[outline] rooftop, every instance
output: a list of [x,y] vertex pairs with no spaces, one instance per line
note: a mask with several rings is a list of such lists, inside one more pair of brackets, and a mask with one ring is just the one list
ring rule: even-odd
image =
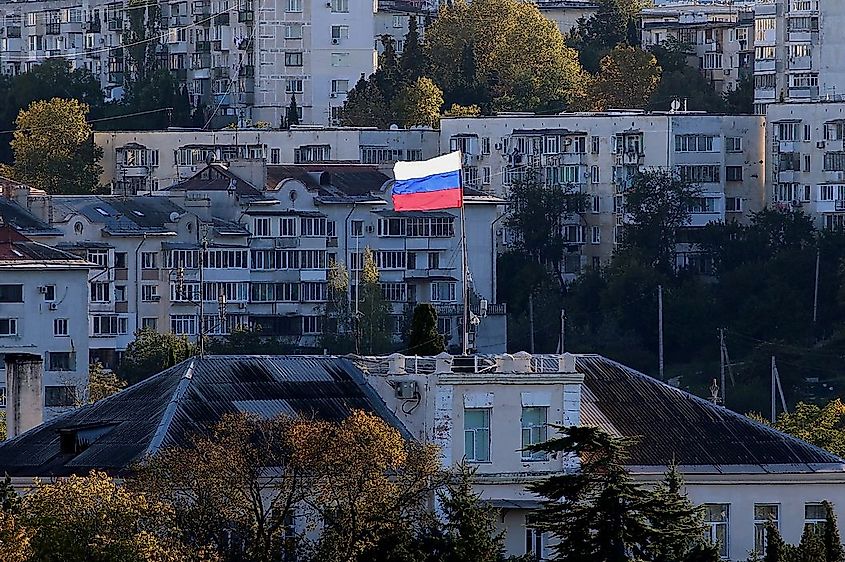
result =
[[75,255],[50,246],[33,241],[18,232],[13,226],[0,224],[0,268],[51,269],[87,269],[91,264]]
[[190,178],[168,188],[164,191],[224,191],[231,192],[239,197],[252,198],[257,198],[261,197],[261,191],[233,173],[224,165],[217,163],[212,163]]
[[[43,221],[33,214],[27,209],[19,205],[13,201],[4,197],[0,197],[0,220],[11,227],[18,232],[27,236],[60,236],[62,231],[50,226],[47,222]],[[0,185],[5,180],[0,177]]]
[[52,196],[50,203],[53,207],[53,214],[56,222],[66,222],[76,215],[82,215],[93,223],[102,225],[103,233],[113,236],[133,236],[163,234],[174,234],[172,226],[186,211],[165,197],[141,196],[124,197],[120,196],[106,196],[80,195],[78,196]]

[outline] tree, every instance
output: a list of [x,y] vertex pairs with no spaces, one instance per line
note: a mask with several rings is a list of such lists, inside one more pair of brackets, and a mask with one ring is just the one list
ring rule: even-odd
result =
[[332,354],[343,354],[355,352],[355,320],[351,309],[349,293],[350,283],[349,272],[343,263],[331,260],[327,274],[327,281],[328,297],[323,312],[323,329],[319,346]]
[[690,45],[671,37],[657,45],[648,48],[655,57],[658,65],[662,70],[659,83],[648,102],[648,109],[655,111],[665,111],[670,109],[674,100],[682,100],[687,109],[717,113],[726,113],[725,102],[717,93],[712,83],[703,76],[697,67],[690,64],[695,52]]
[[673,172],[658,170],[639,171],[634,177],[631,185],[625,192],[625,212],[627,219],[624,226],[623,248],[640,256],[644,264],[655,267],[659,272],[668,273],[674,271],[674,259],[678,230],[689,223],[691,212],[700,195],[700,188],[686,181]]
[[112,395],[121,390],[127,386],[127,382],[111,371],[106,371],[100,363],[94,363],[89,366],[88,385],[84,403],[94,403],[102,399]]
[[102,149],[93,143],[92,129],[86,120],[89,110],[87,105],[76,100],[54,98],[49,101],[36,101],[19,113],[15,122],[16,127],[11,144],[15,160],[13,168],[14,179],[43,189],[51,194],[75,194],[96,193],[99,188],[99,177],[103,169],[98,163],[102,156]]
[[389,305],[382,295],[379,279],[379,273],[373,252],[368,246],[363,253],[363,266],[361,270],[360,300],[359,307],[358,330],[360,338],[360,352],[369,355],[377,355],[389,352],[392,342],[390,324],[391,319]]
[[414,309],[408,346],[408,351],[416,355],[436,355],[446,350],[443,340],[443,336],[438,332],[437,323],[437,312],[433,305],[429,304],[417,304]]
[[109,120],[100,124],[100,129],[114,130],[119,129],[137,129],[141,130],[162,129],[172,126],[189,127],[193,121],[188,93],[173,73],[167,69],[150,67],[131,80],[124,98],[118,102],[107,106]]
[[300,124],[299,110],[297,104],[295,94],[292,93],[290,103],[287,109],[286,116],[287,127]]
[[585,109],[602,111],[613,108],[623,109],[634,108],[638,109],[645,108],[661,80],[661,70],[652,54],[635,47],[617,46],[601,60],[599,73],[586,88],[586,95],[583,101]]
[[93,471],[87,477],[73,476],[48,484],[39,484],[24,497],[20,519],[22,526],[34,530],[30,542],[34,560],[41,562],[174,562],[191,559],[189,553],[174,537],[173,512],[163,503],[149,500],[143,495],[118,485],[104,473]]
[[732,115],[737,114],[746,114],[750,115],[754,113],[754,96],[753,73],[747,72],[738,80],[735,88],[724,92],[723,96],[723,100],[725,107],[725,112]]
[[6,474],[0,484],[0,512],[2,512],[14,515],[18,515],[21,510],[21,498],[15,489],[11,482],[11,478]]
[[766,547],[763,562],[786,562],[786,558],[787,554],[791,549],[784,541],[776,525],[771,521],[766,523],[765,527],[766,541]]
[[823,503],[826,515],[826,519],[822,535],[822,539],[824,547],[824,558],[825,562],[843,562],[845,559],[845,553],[840,536],[835,512],[831,503],[825,500]]
[[398,62],[399,68],[403,79],[409,82],[413,82],[424,76],[426,65],[425,53],[418,29],[417,20],[417,16],[411,15],[409,18],[409,27],[404,39],[404,46]]
[[5,511],[0,511],[0,558],[5,562],[30,562],[32,559],[32,551],[30,547],[30,543],[32,535],[32,530],[22,527],[17,516]]
[[555,183],[548,185],[543,183],[537,172],[529,171],[511,185],[509,197],[511,203],[505,224],[514,232],[517,251],[555,272],[561,286],[563,287],[564,257],[570,246],[564,226],[569,224],[580,225],[580,214],[586,209],[587,197],[574,186]]
[[363,75],[348,94],[341,113],[341,123],[345,126],[372,127],[385,128],[391,124],[393,120],[389,105],[375,81],[366,79]]
[[160,334],[154,330],[145,328],[136,333],[136,339],[129,344],[118,368],[118,373],[130,384],[134,384],[166,369],[196,354],[195,346],[189,342],[186,337],[173,334]]
[[529,447],[530,451],[552,454],[574,455],[581,460],[580,471],[556,474],[528,486],[530,490],[545,498],[542,508],[536,512],[535,526],[540,530],[552,533],[559,542],[551,547],[557,562],[572,562],[589,560],[597,562],[628,562],[632,556],[636,559],[642,555],[644,546],[648,545],[654,533],[648,519],[648,497],[644,489],[634,483],[624,467],[626,440],[614,437],[595,427],[574,426],[556,428],[561,434],[546,442]]
[[142,491],[172,509],[183,540],[194,548],[210,545],[226,560],[235,559],[241,552],[249,560],[257,562],[275,562],[279,553],[297,549],[297,537],[291,536],[286,528],[298,503],[303,501],[306,489],[303,483],[305,467],[297,461],[295,441],[310,422],[283,417],[263,419],[241,413],[225,415],[207,435],[197,435],[187,447],[166,449],[146,460],[137,469],[137,478],[129,484],[132,489]]
[[641,0],[600,0],[597,12],[589,18],[581,18],[575,27],[566,38],[567,45],[579,53],[580,62],[588,72],[595,73],[599,70],[600,62],[612,49],[621,44],[626,43],[632,46],[639,45],[639,40],[635,18],[648,2]]
[[542,15],[535,5],[514,0],[474,0],[470,3],[459,1],[443,5],[438,17],[426,30],[426,50],[430,67],[430,75],[443,91],[447,107],[457,102],[463,105],[479,104],[486,113],[493,110],[544,111],[560,111],[566,107],[572,92],[580,83],[581,71],[576,52],[566,47],[557,26]]
[[454,103],[444,114],[445,117],[476,117],[481,115],[481,108],[477,105],[464,106]]
[[435,128],[439,126],[440,109],[443,104],[443,92],[431,79],[423,77],[403,87],[396,99],[396,108],[395,112],[405,127],[424,126]]

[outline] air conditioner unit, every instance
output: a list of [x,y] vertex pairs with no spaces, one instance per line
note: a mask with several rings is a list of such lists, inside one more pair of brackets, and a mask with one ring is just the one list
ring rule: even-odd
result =
[[54,311],[56,311],[58,308],[58,303],[49,303],[49,310]]
[[374,226],[370,225],[369,224],[366,228],[366,232],[369,233],[373,233],[375,229]]
[[824,149],[825,147],[825,141],[818,141],[816,145],[818,149]]
[[417,398],[418,394],[417,384],[416,381],[399,381],[394,384],[395,397],[400,400],[409,400]]
[[47,292],[47,287],[45,286],[39,286],[38,288],[38,292],[41,294],[46,294]]
[[333,37],[331,41],[332,45],[338,45],[339,43],[339,39]]

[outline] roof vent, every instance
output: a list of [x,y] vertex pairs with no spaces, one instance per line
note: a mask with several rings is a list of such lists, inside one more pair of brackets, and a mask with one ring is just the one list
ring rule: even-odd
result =
[[575,365],[575,356],[570,353],[565,353],[558,357],[558,368],[560,373],[572,373],[576,372]]
[[395,375],[402,374],[406,374],[405,365],[406,360],[404,355],[397,353],[388,356],[388,374]]
[[445,352],[442,352],[435,357],[435,373],[452,373],[452,367],[453,357],[449,354]]
[[522,373],[531,373],[531,365],[532,355],[524,351],[516,353],[513,357],[513,365],[514,367],[513,372]]

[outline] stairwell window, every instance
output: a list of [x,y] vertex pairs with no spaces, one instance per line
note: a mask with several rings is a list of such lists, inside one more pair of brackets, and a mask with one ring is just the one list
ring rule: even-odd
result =
[[716,544],[720,557],[725,558],[729,558],[729,512],[730,508],[729,504],[704,504],[705,524],[705,538],[708,538],[712,543]]
[[482,408],[464,409],[464,426],[465,450],[464,452],[466,460],[470,462],[490,462],[490,409]]
[[523,450],[521,454],[524,461],[543,461],[547,460],[547,455],[543,452],[533,452],[524,450],[526,447],[547,441],[547,426],[548,408],[540,406],[522,407],[521,426],[522,437],[521,437]]
[[349,13],[349,4],[348,0],[331,0],[331,11],[334,13]]
[[804,509],[805,513],[804,522],[804,530],[810,529],[816,533],[823,533],[826,520],[826,511],[824,505],[821,503],[806,503]]
[[770,523],[777,529],[779,528],[779,505],[775,504],[755,504],[754,509],[754,525],[755,537],[754,552],[761,556],[765,554],[766,542],[766,525]]

